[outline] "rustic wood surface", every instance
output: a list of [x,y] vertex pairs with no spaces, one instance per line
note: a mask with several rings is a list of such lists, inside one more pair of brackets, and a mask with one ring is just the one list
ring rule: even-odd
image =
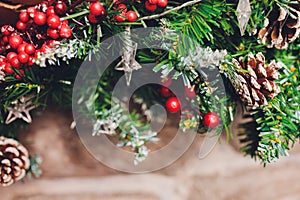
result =
[[0,188],[1,199],[10,200],[91,200],[98,199],[111,200],[190,200],[211,199],[226,200],[232,199],[243,200],[254,199],[263,200],[267,199],[294,200],[299,199],[300,186],[299,181],[300,153],[298,145],[292,152],[290,156],[270,165],[265,168],[248,157],[244,157],[233,147],[223,140],[215,148],[207,158],[199,160],[197,156],[203,137],[197,137],[191,147],[182,157],[169,167],[156,172],[137,175],[118,172],[105,166],[94,159],[82,145],[76,133],[69,128],[71,121],[71,113],[62,114],[58,111],[47,111],[35,117],[34,123],[22,133],[24,142],[31,152],[40,154],[43,158],[42,168],[44,172],[40,179],[28,180],[24,183],[19,182],[8,188]]

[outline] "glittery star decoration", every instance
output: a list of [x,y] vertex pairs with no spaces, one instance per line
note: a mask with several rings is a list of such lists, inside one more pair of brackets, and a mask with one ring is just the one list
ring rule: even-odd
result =
[[129,86],[131,81],[132,76],[132,72],[135,70],[141,69],[142,67],[135,59],[137,48],[137,44],[136,42],[135,45],[131,39],[130,26],[128,26],[127,25],[126,30],[124,33],[124,40],[123,55],[121,61],[116,65],[115,69],[117,70],[124,71],[125,73],[125,75],[127,86]]
[[21,119],[28,123],[32,123],[32,119],[29,112],[35,108],[36,108],[36,105],[32,105],[32,100],[33,96],[28,96],[26,97],[24,96],[19,99],[12,102],[12,106],[7,108],[8,112],[8,115],[6,119],[6,124],[9,124],[17,119]]
[[117,70],[124,71],[125,73],[126,82],[129,87],[131,80],[132,76],[132,72],[141,68],[143,67],[135,60],[136,51],[137,47],[137,43],[131,52],[125,49],[123,49],[123,53],[122,59],[117,65],[115,69]]
[[249,0],[239,0],[239,2],[237,8],[238,17],[237,17],[241,34],[243,36],[245,32],[246,28],[247,25],[251,14],[251,9]]

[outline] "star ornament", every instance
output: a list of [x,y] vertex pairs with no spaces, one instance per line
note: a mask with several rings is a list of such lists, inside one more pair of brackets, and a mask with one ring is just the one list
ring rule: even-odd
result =
[[247,25],[251,14],[251,8],[249,0],[239,0],[239,2],[237,8],[238,17],[237,17],[241,34],[243,36],[245,32],[246,28]]
[[115,68],[117,70],[124,71],[125,73],[125,75],[127,86],[129,86],[131,81],[132,76],[132,72],[135,70],[141,69],[142,67],[135,59],[137,48],[137,44],[136,44],[131,48],[126,48],[128,49],[123,48],[123,55],[121,60],[117,65]]
[[17,119],[21,119],[28,123],[32,123],[32,119],[29,112],[35,108],[36,108],[36,105],[32,105],[32,96],[24,97],[24,96],[19,99],[14,101],[11,106],[7,108],[8,112],[8,115],[5,122],[7,124],[9,124]]
[[117,70],[124,71],[125,73],[125,75],[127,86],[129,86],[131,81],[132,76],[132,72],[135,70],[141,69],[143,67],[135,60],[137,49],[138,44],[132,41],[131,34],[131,28],[130,26],[126,26],[125,28],[125,32],[123,32],[123,40],[122,57],[121,61],[116,65],[115,69]]

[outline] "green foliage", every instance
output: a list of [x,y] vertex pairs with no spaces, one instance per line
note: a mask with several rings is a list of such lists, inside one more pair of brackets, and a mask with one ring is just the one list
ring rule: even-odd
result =
[[261,140],[259,142],[258,151],[258,155],[265,163],[277,158],[280,156],[286,155],[292,144],[294,144],[298,139],[300,135],[299,131],[300,125],[300,104],[299,106],[300,98],[299,75],[299,62],[294,65],[290,66],[283,69],[282,77],[280,79],[281,90],[282,92],[276,97],[269,102],[269,106],[263,108],[263,116],[256,119],[260,133]]
[[[236,48],[238,41],[231,40],[233,35],[238,31],[237,21],[234,15],[234,4],[228,4],[224,1],[212,0],[214,1],[207,0],[203,0],[198,5],[194,5],[193,7],[184,9],[178,12],[172,14],[166,21],[167,26],[172,30],[178,31],[184,34],[184,38],[180,41],[178,41],[178,51],[183,57],[189,53],[184,51],[193,48],[194,43],[198,43],[202,46],[209,46],[214,49],[222,49],[226,48],[227,50],[234,51]],[[190,37],[193,40],[189,40]]]

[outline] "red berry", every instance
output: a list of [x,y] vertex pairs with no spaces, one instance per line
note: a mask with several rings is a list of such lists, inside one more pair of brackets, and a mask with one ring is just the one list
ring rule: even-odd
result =
[[44,12],[47,10],[49,3],[46,1],[44,1],[39,4],[40,8],[41,11]]
[[25,50],[25,48],[27,44],[25,43],[21,43],[23,44],[19,45],[17,49],[18,53],[26,51]]
[[158,0],[148,0],[150,4],[157,4],[158,2]]
[[18,55],[18,59],[20,62],[21,63],[27,63],[29,58],[29,55],[24,52],[20,52]]
[[124,22],[126,20],[125,16],[121,15],[117,15],[113,18],[118,22]]
[[60,16],[66,15],[65,14],[67,10],[67,7],[65,3],[61,1],[58,1],[56,4],[54,9],[56,14]]
[[36,37],[38,40],[43,40],[47,38],[43,35],[45,34],[38,33],[37,32]]
[[135,22],[137,19],[137,14],[133,11],[128,11],[125,16],[126,16],[127,20],[130,22]]
[[162,86],[160,90],[160,94],[165,97],[168,97],[172,95],[172,92],[166,87]]
[[158,6],[162,7],[166,7],[168,4],[168,0],[158,0],[157,2]]
[[25,49],[24,51],[28,54],[30,55],[35,53],[35,46],[32,44],[26,44]]
[[43,53],[41,49],[40,49],[36,50],[36,51],[34,55],[34,58],[38,58],[40,54],[41,55]]
[[127,11],[127,6],[124,4],[119,4],[117,8],[117,10],[121,13],[126,13]]
[[26,23],[29,19],[29,14],[26,12],[20,12],[19,17],[19,21]]
[[0,56],[0,65],[4,64],[6,61],[6,57],[5,57],[1,55]]
[[4,67],[4,71],[8,74],[13,74],[14,72],[11,65],[8,63],[6,63]]
[[45,13],[41,12],[36,12],[34,18],[34,23],[38,25],[42,25],[46,24],[46,22],[47,18]]
[[21,64],[18,58],[18,56],[14,56],[16,57],[11,58],[10,62],[11,66],[13,66],[15,68],[19,68]]
[[55,14],[55,11],[54,6],[49,6],[51,7],[48,7],[46,11],[46,15],[49,16]]
[[47,34],[50,38],[54,39],[58,39],[60,37],[59,32],[57,29],[48,28],[47,30]]
[[161,82],[163,86],[168,87],[172,84],[172,79],[171,79],[168,77],[164,78],[161,78],[160,82]]
[[91,3],[89,8],[91,13],[96,16],[103,15],[105,13],[105,9],[101,3],[99,2],[95,2]]
[[33,18],[34,18],[35,15],[37,11],[35,7],[29,7],[28,9],[27,7],[27,12],[30,17]]
[[63,38],[70,38],[72,36],[72,32],[71,28],[67,25],[62,25],[59,31],[60,36]]
[[1,27],[1,32],[4,34],[2,35],[8,36],[12,34],[15,30],[12,26],[8,25],[5,25]]
[[45,42],[39,50],[39,52],[43,53],[46,52],[47,49],[49,48],[47,44]]
[[166,107],[168,111],[172,113],[176,113],[176,112],[180,111],[180,103],[179,99],[175,97],[173,97],[169,98],[166,102]]
[[54,48],[55,46],[54,47],[55,43],[54,45],[55,40],[48,40],[50,41],[46,41],[48,42],[46,43],[49,48]]
[[194,87],[190,88],[186,86],[185,88],[185,92],[186,96],[190,98],[194,98],[196,96],[195,89]]
[[193,116],[193,112],[191,111],[189,110],[191,109],[185,108],[184,108],[181,113],[182,115],[188,118],[192,118]]
[[29,55],[28,62],[28,66],[32,66],[34,63],[34,57],[30,56]]
[[19,80],[22,78],[21,75],[18,74],[14,77]]
[[17,56],[18,55],[14,52],[10,52],[6,55],[7,61],[10,61],[12,58]]
[[157,5],[153,4],[150,4],[148,0],[147,2],[146,0],[145,7],[148,11],[153,12],[157,9]]
[[10,46],[15,49],[17,49],[19,45],[20,45],[24,42],[23,41],[22,37],[18,35],[13,35],[15,36],[10,36],[9,41]]
[[25,30],[27,26],[26,23],[22,22],[23,21],[18,21],[16,24],[17,29],[22,30],[20,31],[24,31]]
[[9,37],[7,36],[5,36],[3,37],[1,43],[2,41],[3,45],[7,44],[9,41]]
[[59,17],[57,15],[53,14],[54,15],[50,15],[47,20],[47,23],[49,27],[55,29],[59,27],[61,23],[61,21]]
[[62,24],[67,25],[69,24],[68,20],[64,20],[63,19]]
[[93,24],[99,23],[98,22],[98,20],[96,16],[91,13],[88,15],[88,20]]
[[220,122],[220,120],[219,115],[214,112],[208,112],[208,113],[204,115],[203,120],[204,126],[210,128],[214,128],[218,126]]

